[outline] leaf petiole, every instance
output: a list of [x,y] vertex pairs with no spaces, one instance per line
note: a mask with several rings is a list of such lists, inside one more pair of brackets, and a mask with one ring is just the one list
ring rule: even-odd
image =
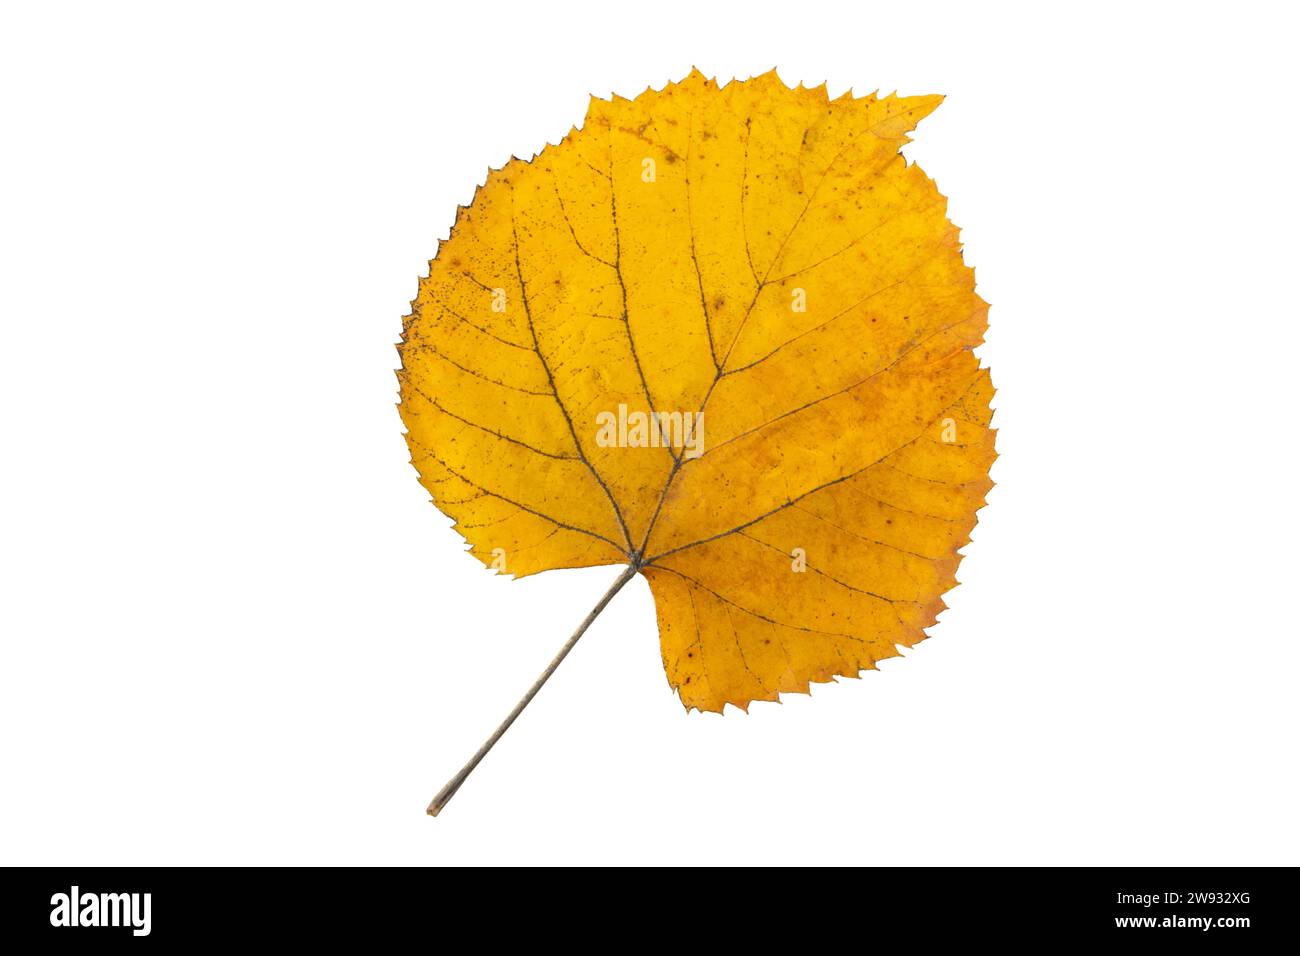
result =
[[473,756],[444,786],[436,795],[427,808],[428,815],[436,817],[455,794],[468,777],[541,689],[592,623],[618,592],[640,569],[640,561],[627,566],[585,618],[546,668],[508,715]]

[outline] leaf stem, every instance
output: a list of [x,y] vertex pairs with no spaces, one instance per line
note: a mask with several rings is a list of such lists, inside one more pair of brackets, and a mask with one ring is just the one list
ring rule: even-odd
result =
[[619,576],[585,618],[546,668],[508,715],[467,763],[444,786],[433,799],[427,809],[428,815],[436,817],[455,794],[468,777],[541,689],[592,623],[624,585],[640,571],[640,561],[634,560]]

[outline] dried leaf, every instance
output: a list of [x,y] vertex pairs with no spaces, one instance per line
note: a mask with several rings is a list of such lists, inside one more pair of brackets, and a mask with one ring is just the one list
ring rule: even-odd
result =
[[667,677],[687,707],[720,712],[865,669],[921,640],[939,612],[986,492],[995,449],[988,405],[994,389],[971,350],[981,342],[988,316],[935,183],[899,154],[909,131],[941,102],[940,96],[828,98],[824,87],[788,89],[774,73],[720,87],[694,70],[685,80],[631,99],[592,100],[584,125],[528,162],[516,159],[490,174],[437,252],[406,321],[401,348],[401,413],[420,480],[484,564],[518,576],[555,568],[626,564],[646,576],[654,595]]

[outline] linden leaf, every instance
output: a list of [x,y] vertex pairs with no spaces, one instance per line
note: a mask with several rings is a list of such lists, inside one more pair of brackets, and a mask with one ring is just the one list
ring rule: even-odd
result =
[[496,735],[429,809],[434,814],[542,684],[614,591],[639,572],[653,591],[667,678],[687,708],[721,712],[861,671],[921,640],[939,612],[991,482],[990,378],[972,351],[982,340],[988,316],[936,185],[898,151],[918,122],[938,106],[941,96],[828,98],[824,87],[788,89],[774,72],[723,87],[694,70],[684,80],[630,99],[592,99],[584,125],[528,162],[516,159],[490,174],[436,253],[403,327],[400,410],[420,480],[484,564],[515,576],[568,567],[623,564],[627,569]]

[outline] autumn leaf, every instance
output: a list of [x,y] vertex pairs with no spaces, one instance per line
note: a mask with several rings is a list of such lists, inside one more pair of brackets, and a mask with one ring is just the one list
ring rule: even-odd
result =
[[[667,679],[688,709],[741,708],[869,668],[924,639],[940,610],[991,482],[990,378],[972,351],[982,340],[988,315],[934,182],[899,153],[911,129],[942,102],[940,96],[828,98],[824,87],[789,89],[772,73],[722,87],[695,70],[683,80],[632,99],[592,100],[583,125],[527,162],[516,158],[489,175],[438,250],[404,324],[400,411],[419,478],[480,561],[500,572],[521,576],[561,567],[626,566],[598,609],[637,572],[652,588]],[[549,674],[549,670],[467,769],[473,767]],[[589,616],[550,669],[590,624]]]

